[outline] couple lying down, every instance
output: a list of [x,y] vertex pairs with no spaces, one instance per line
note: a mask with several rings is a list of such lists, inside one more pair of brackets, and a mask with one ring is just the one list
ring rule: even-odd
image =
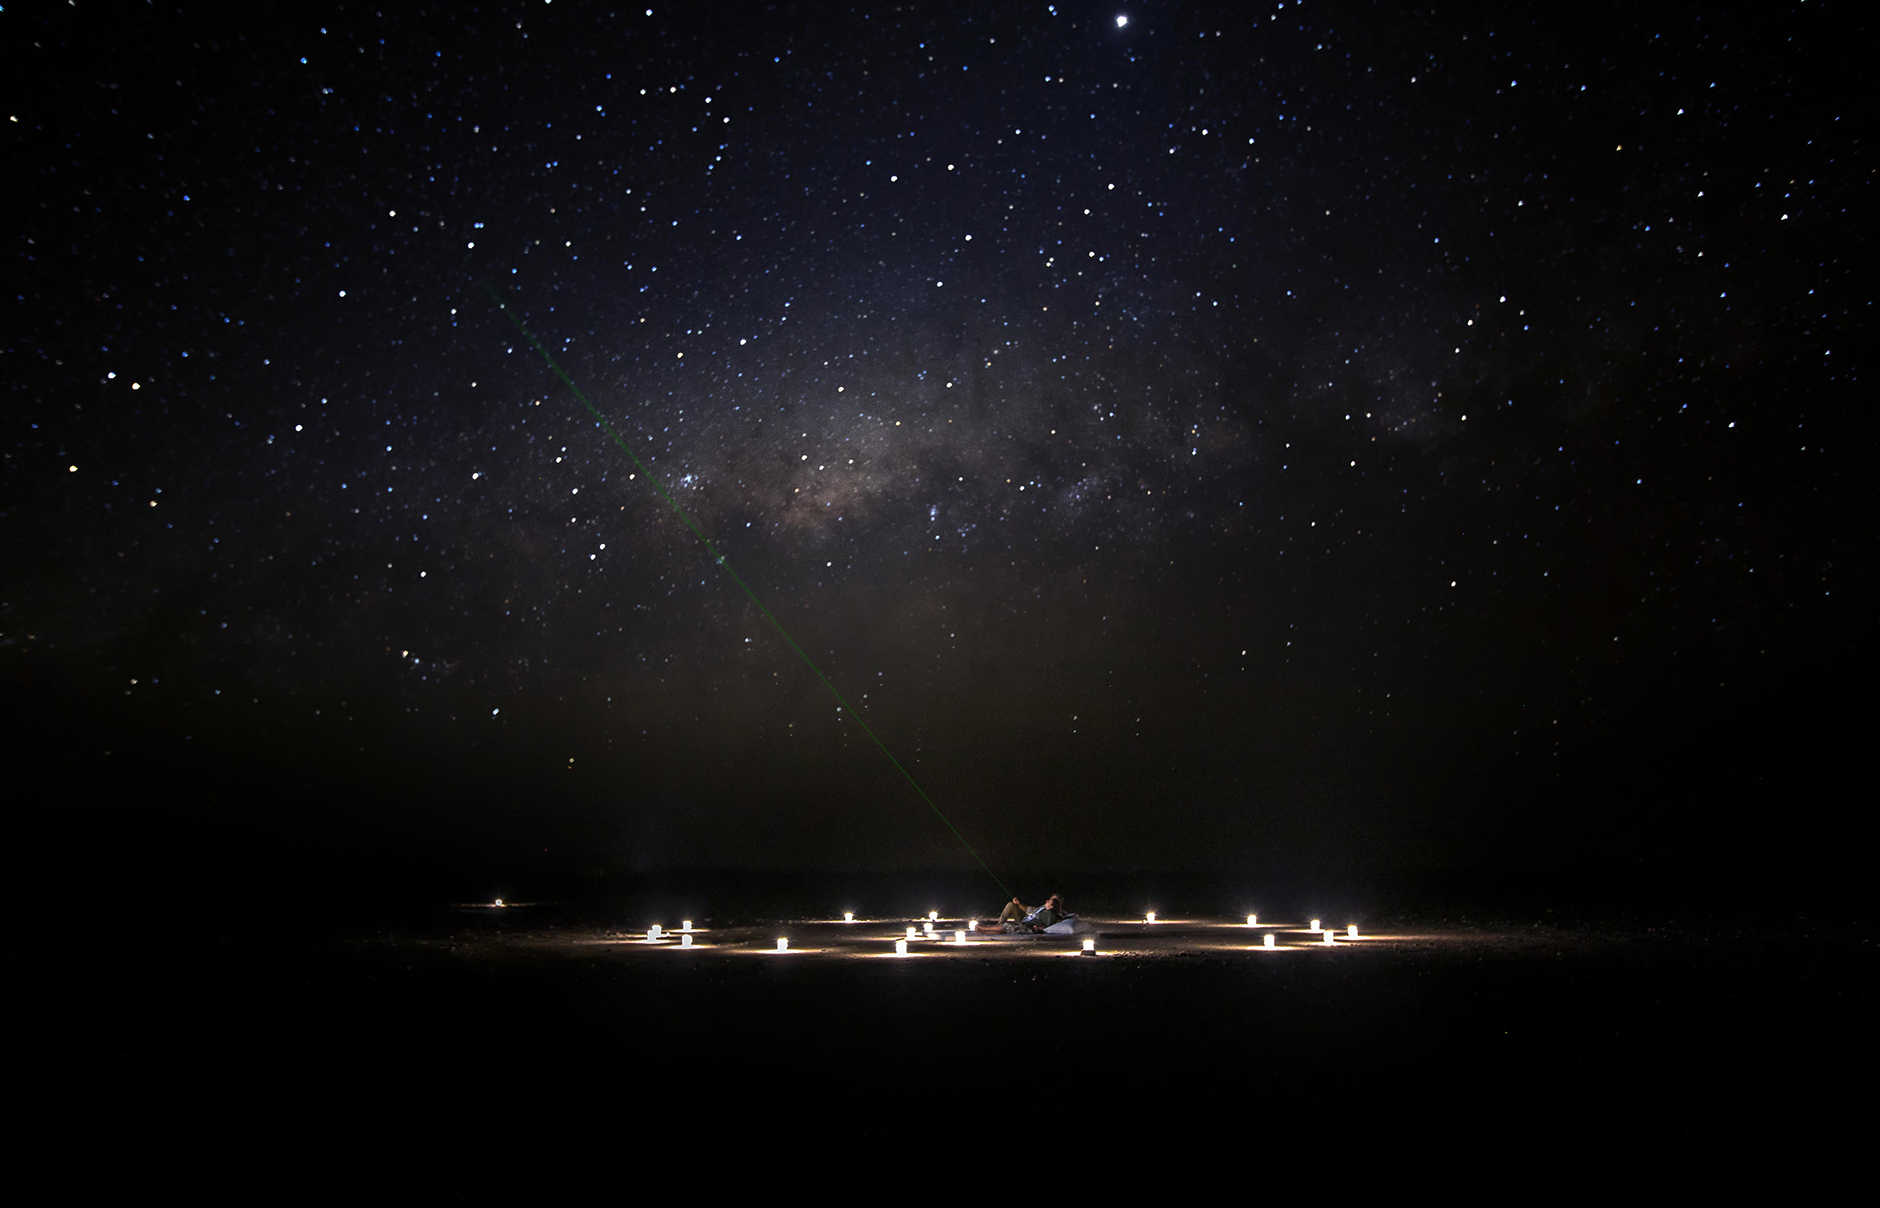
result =
[[1095,930],[1088,924],[1082,922],[1065,909],[1060,895],[1053,894],[1038,908],[1028,908],[1015,896],[1004,908],[999,917],[1001,933],[1013,935],[1052,934],[1074,934]]

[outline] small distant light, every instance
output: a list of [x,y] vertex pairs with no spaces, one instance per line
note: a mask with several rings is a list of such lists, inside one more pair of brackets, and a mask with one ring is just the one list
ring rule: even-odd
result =
[[1274,934],[1270,932],[1264,936],[1264,947],[1270,950],[1276,947]]
[[690,933],[693,929],[693,922],[689,919],[685,919],[682,924],[682,933]]
[[1257,926],[1257,914],[1248,914],[1246,926],[1252,927]]
[[1085,938],[1082,942],[1082,952],[1086,955],[1095,953],[1095,940],[1092,938]]
[[776,949],[779,953],[788,951],[788,941],[787,937],[779,937],[776,942]]
[[1156,917],[1154,912],[1148,912],[1146,915],[1146,922],[1153,925],[1156,921]]
[[1315,918],[1311,920],[1310,929],[1313,933],[1317,933],[1322,930],[1319,919]]
[[1128,22],[1128,17],[1125,15],[1118,15],[1115,20],[1117,28],[1121,28],[1127,26]]
[[938,916],[937,911],[930,911],[928,919],[932,921],[938,921]]
[[978,925],[977,920],[969,920],[967,928],[968,931],[976,932]]
[[853,923],[854,919],[854,915],[853,912],[845,912],[842,920],[846,923]]
[[908,952],[908,944],[906,939],[900,939],[895,942],[895,952],[897,956],[906,956]]
[[956,930],[954,934],[954,942],[961,945],[965,944],[967,934],[965,930]]
[[657,940],[661,937],[662,929],[660,925],[654,924],[649,929],[647,935],[649,940]]
[[503,907],[505,904],[502,899],[498,898],[494,900],[494,906],[499,907]]
[[912,926],[908,926],[906,929],[906,940],[913,940],[916,936],[916,929]]
[[693,936],[690,934],[682,934],[681,943],[681,947],[688,947],[693,946]]
[[935,933],[935,928],[933,922],[929,921],[923,925],[923,929],[926,934],[930,936]]
[[1350,924],[1347,929],[1347,937],[1351,939],[1358,939],[1358,929],[1356,924]]
[[1335,944],[1335,932],[1331,929],[1326,929],[1323,934],[1323,945],[1332,946]]
[[69,465],[68,468],[68,472],[75,473],[78,471],[78,467],[75,465]]

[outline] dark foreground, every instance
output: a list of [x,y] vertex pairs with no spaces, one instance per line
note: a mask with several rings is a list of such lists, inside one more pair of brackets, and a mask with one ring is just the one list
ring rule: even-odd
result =
[[[92,1139],[62,1159],[75,1170],[119,1163],[268,1162],[314,1151],[339,1164],[442,1147],[619,1144],[623,1138],[712,1139],[749,1150],[868,1141],[967,1147],[1008,1134],[1069,1137],[1095,1153],[1098,1137],[1248,1145],[1538,1144],[1570,1164],[1619,1150],[1662,1155],[1733,1145],[1837,1146],[1853,1138],[1874,1066],[1875,928],[1838,907],[1632,901],[1605,909],[1511,900],[1472,910],[1439,900],[1425,911],[1369,904],[1360,943],[1327,950],[1288,930],[1292,952],[1254,953],[1234,900],[1212,914],[1174,899],[1159,932],[1109,923],[1097,959],[1069,955],[1071,944],[991,944],[892,959],[890,938],[913,913],[852,930],[698,907],[701,947],[685,953],[638,942],[659,895],[640,892],[498,910],[437,903],[324,909],[317,903],[125,902],[50,962],[54,1075],[43,1098],[60,1138]],[[1301,924],[1303,911],[1268,910],[1272,920]],[[787,932],[801,952],[766,952]]]

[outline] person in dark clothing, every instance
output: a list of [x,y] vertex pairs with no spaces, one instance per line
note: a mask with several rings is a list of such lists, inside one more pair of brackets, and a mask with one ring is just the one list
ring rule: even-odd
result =
[[1060,897],[1054,894],[1027,920],[1037,930],[1041,931],[1064,919]]

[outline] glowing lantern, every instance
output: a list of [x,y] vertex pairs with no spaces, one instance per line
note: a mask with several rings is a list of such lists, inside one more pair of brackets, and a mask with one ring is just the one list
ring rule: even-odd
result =
[[1275,948],[1275,936],[1269,932],[1264,937],[1264,947],[1270,950]]
[[662,931],[660,925],[656,924],[648,930],[648,940],[656,940],[660,938]]
[[693,946],[693,935],[689,934],[682,934],[681,947],[687,947]]
[[1146,922],[1149,924],[1154,924],[1156,920],[1155,913],[1151,911],[1146,914]]
[[1095,954],[1095,940],[1092,938],[1085,938],[1082,942],[1082,952],[1085,954]]
[[911,925],[906,928],[906,940],[913,940],[916,936],[916,929]]
[[1335,943],[1335,931],[1329,928],[1324,930],[1323,935],[1323,944],[1327,946],[1333,946]]
[[1354,924],[1348,925],[1347,934],[1348,938],[1353,939],[1358,938],[1358,927]]
[[853,923],[854,919],[854,915],[853,912],[844,912],[844,923]]
[[956,930],[954,934],[954,943],[963,945],[966,941],[966,931],[962,930]]
[[502,899],[496,898],[494,901],[494,906],[501,908],[505,905]]
[[779,937],[776,942],[776,950],[779,952],[786,952],[788,949],[788,939],[785,937]]
[[928,918],[931,921],[937,921],[938,917],[937,911],[930,911]]
[[928,936],[932,936],[935,931],[934,923],[931,920],[923,925],[924,931]]
[[969,931],[976,932],[978,925],[977,920],[969,920],[967,930]]
[[1310,929],[1313,933],[1317,933],[1322,930],[1319,919],[1315,918],[1311,920]]
[[691,919],[687,919],[682,921],[682,933],[690,933],[693,929],[693,925]]
[[1252,927],[1257,926],[1257,914],[1249,914],[1247,917],[1247,926]]
[[895,947],[896,956],[906,956],[908,952],[908,942],[904,939],[896,940]]

